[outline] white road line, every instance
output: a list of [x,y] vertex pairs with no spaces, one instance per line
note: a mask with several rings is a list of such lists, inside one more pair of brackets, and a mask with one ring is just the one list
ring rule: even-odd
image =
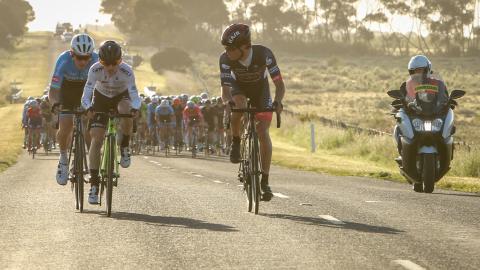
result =
[[409,260],[395,260],[391,262],[398,265],[399,265],[405,268],[405,269],[412,270],[426,270],[426,268],[424,268],[416,264]]
[[219,183],[220,184],[224,183],[224,182],[217,180],[212,181],[215,183]]
[[159,163],[156,161],[151,160],[148,162],[153,163]]
[[240,185],[236,185],[239,187],[243,187],[245,185],[242,184]]
[[283,198],[287,199],[285,198],[290,198],[290,197],[281,193],[274,193],[272,194],[276,197]]
[[331,223],[338,225],[344,225],[345,223],[343,221],[339,220],[332,216],[328,215],[319,215],[319,217],[328,221]]
[[382,201],[377,201],[373,200],[369,201],[371,200],[364,201],[367,203],[379,203]]
[[195,177],[204,178],[204,176],[198,174],[194,174]]
[[146,156],[142,157],[145,159],[148,159],[148,157]]

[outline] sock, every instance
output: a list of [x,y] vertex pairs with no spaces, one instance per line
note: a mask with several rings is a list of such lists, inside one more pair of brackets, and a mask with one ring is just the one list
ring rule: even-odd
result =
[[262,176],[261,183],[265,185],[268,185],[269,175],[270,174],[262,173]]
[[124,148],[129,146],[130,138],[130,136],[128,135],[123,135],[122,138],[121,144],[121,148]]
[[68,164],[68,158],[67,151],[60,151],[60,163],[66,164],[67,162]]
[[90,180],[91,186],[98,186],[99,184],[99,170],[97,169],[90,169]]

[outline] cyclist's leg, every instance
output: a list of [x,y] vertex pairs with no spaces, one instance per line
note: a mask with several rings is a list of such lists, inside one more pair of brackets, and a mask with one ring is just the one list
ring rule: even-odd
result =
[[65,163],[68,162],[67,151],[69,146],[69,142],[71,139],[73,128],[73,115],[64,113],[60,115],[59,124],[59,128],[57,134],[57,141],[59,145],[60,151],[60,155],[61,161]]
[[[240,137],[242,126],[242,119],[243,113],[232,113],[231,119],[232,141],[230,152],[230,161],[233,163],[238,163],[241,161],[240,150],[240,143],[241,139]],[[237,108],[246,108],[246,96],[241,92],[232,91],[233,99]]]

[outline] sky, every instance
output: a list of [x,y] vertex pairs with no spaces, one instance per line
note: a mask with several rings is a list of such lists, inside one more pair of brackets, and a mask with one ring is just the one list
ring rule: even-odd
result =
[[101,0],[27,0],[32,6],[34,10],[36,19],[29,24],[28,27],[30,31],[41,31],[45,30],[54,31],[57,22],[70,22],[76,28],[81,24],[95,24],[97,18],[99,20],[99,24],[107,24],[111,22],[110,15],[103,14],[99,12]]
[[[110,15],[100,13],[100,4],[101,0],[27,0],[32,6],[35,12],[36,19],[28,25],[30,31],[41,31],[45,30],[54,31],[57,22],[70,22],[76,28],[81,24],[94,24],[98,18],[100,24],[111,24]],[[408,17],[400,17],[398,16],[393,19],[392,25],[392,29],[384,25],[382,30],[387,31],[392,30],[407,33],[412,29],[413,23]],[[357,12],[359,18],[364,17],[367,12],[372,11],[376,9],[376,0],[361,0]],[[369,27],[373,30],[380,30],[378,26],[372,25]],[[312,7],[315,0],[307,0]]]

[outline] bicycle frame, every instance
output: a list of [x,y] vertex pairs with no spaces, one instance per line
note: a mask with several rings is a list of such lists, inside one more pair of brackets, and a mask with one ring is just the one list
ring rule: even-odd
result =
[[[116,132],[117,134],[116,124],[114,118],[110,117],[109,118],[107,126],[107,131],[105,136],[105,140],[103,144],[102,151],[102,160],[100,168],[100,174],[102,177],[106,177],[107,169],[110,162],[108,152],[109,154],[110,149],[108,148],[110,147],[109,140],[111,139],[115,141],[116,143]],[[118,150],[117,148],[114,152],[114,160],[115,164],[114,169],[114,174],[115,178],[119,178],[119,170],[118,153],[117,155]]]

